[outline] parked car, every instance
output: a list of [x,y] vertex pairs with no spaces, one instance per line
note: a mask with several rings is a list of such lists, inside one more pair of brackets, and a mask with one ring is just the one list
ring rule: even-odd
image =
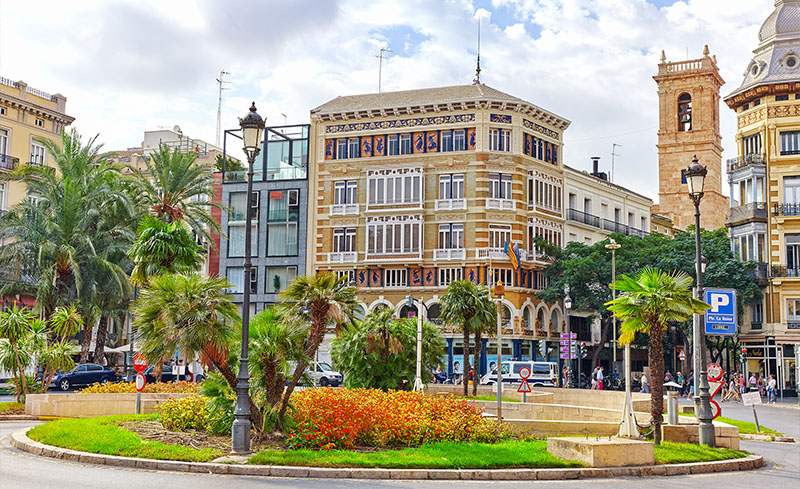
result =
[[83,364],[77,364],[72,371],[55,375],[50,385],[52,387],[56,387],[63,391],[66,391],[75,386],[87,386],[94,383],[105,383],[116,382],[118,379],[117,375],[113,370],[94,363],[87,363]]
[[[522,367],[526,367],[530,369],[530,374],[528,381],[531,386],[538,387],[552,387],[556,386],[558,375],[558,364],[553,362],[513,361],[503,361],[502,368],[503,383],[520,383],[522,379],[519,374]],[[486,384],[490,385],[497,382],[497,369],[495,368],[481,378],[481,384]]]
[[307,371],[316,384],[322,387],[332,386],[333,387],[337,387],[343,383],[343,376],[340,372],[336,371],[327,363],[323,362],[319,362],[309,367]]
[[[168,365],[164,365],[160,379],[161,382],[172,382],[178,380],[176,375],[173,373],[172,366]],[[144,372],[145,378],[147,383],[158,382],[153,374],[154,366],[151,365],[146,368]],[[191,374],[187,373],[186,375],[180,376],[180,380],[191,381]],[[199,382],[205,380],[205,375],[201,373],[197,375],[197,381]]]

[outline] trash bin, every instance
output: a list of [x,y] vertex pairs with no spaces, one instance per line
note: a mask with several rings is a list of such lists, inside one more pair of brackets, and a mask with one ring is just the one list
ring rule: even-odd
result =
[[678,400],[677,393],[674,389],[667,392],[667,402],[668,424],[674,425],[678,425]]

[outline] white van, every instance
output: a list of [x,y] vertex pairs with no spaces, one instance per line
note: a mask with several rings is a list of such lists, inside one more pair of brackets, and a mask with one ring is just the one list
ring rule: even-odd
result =
[[[503,383],[520,383],[522,379],[519,374],[522,367],[528,367],[531,373],[528,379],[529,384],[533,387],[554,387],[557,385],[558,373],[558,364],[553,362],[513,361],[504,361],[502,364],[502,371]],[[495,368],[481,378],[481,384],[491,385],[497,382],[497,372]]]

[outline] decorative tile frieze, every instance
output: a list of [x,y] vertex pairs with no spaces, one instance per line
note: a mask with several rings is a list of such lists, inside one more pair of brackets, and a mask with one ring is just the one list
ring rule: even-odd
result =
[[462,124],[475,121],[475,114],[457,114],[459,115],[440,116],[436,116],[402,119],[383,121],[377,121],[330,125],[325,128],[327,134],[335,134],[362,131],[410,128],[435,125]]

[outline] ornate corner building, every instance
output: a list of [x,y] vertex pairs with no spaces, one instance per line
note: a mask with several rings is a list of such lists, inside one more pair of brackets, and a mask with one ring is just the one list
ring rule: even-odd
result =
[[655,80],[658,86],[659,104],[658,158],[659,170],[659,204],[653,207],[653,212],[671,220],[675,229],[684,230],[695,223],[695,208],[689,197],[683,172],[689,165],[695,154],[708,171],[705,184],[705,195],[701,203],[701,227],[705,229],[717,229],[726,225],[727,199],[721,192],[722,170],[722,152],[720,126],[720,87],[725,83],[719,73],[715,57],[710,57],[707,45],[702,58],[679,62],[668,62],[663,52]]
[[753,260],[759,263],[756,273],[764,299],[747,307],[746,319],[740,330],[740,340],[747,348],[747,371],[775,374],[782,388],[795,390],[799,376],[800,354],[800,0],[775,0],[775,9],[760,28],[758,45],[746,69],[742,85],[723,99],[737,115],[737,157],[728,160],[727,167],[730,189],[729,224],[732,250],[743,260]]
[[[557,245],[564,246],[562,134],[571,122],[535,105],[482,84],[468,85],[339,97],[311,110],[311,163],[309,167],[309,271],[334,273],[347,277],[359,287],[362,314],[379,307],[392,307],[401,318],[412,312],[438,323],[440,298],[453,280],[464,279],[486,285],[502,281],[506,288],[502,314],[508,340],[502,346],[502,357],[558,359],[557,341],[564,324],[564,314],[559,304],[545,304],[533,298],[536,291],[545,287],[542,255],[534,246],[534,236],[540,236]],[[463,347],[459,334],[447,329],[448,369],[452,373],[454,355],[459,356]],[[519,245],[521,268],[516,272],[502,248],[506,242]],[[497,358],[496,346],[483,341],[480,372],[485,372],[487,364]],[[425,303],[422,312],[406,306],[408,294]],[[533,340],[547,341],[535,348]]]

